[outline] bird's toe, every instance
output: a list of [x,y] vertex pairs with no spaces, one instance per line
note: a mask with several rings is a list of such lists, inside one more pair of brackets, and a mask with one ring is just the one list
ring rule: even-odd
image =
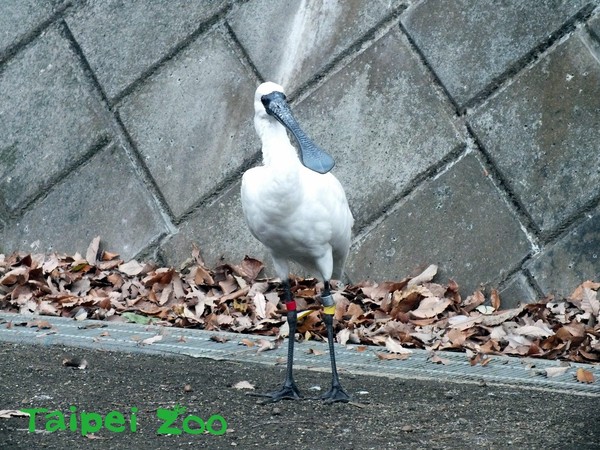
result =
[[268,393],[248,393],[249,396],[261,397],[267,399],[262,402],[263,404],[274,403],[284,399],[295,400],[301,400],[302,396],[298,389],[294,384],[289,386],[283,386],[280,390]]
[[341,386],[333,386],[331,389],[321,396],[321,399],[326,403],[331,403],[340,402],[347,403],[352,399],[350,397]]

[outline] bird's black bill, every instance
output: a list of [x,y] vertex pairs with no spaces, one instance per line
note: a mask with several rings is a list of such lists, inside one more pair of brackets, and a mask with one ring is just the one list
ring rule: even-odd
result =
[[267,113],[275,118],[291,132],[297,142],[300,149],[300,158],[304,166],[312,170],[322,174],[329,172],[334,167],[335,163],[333,159],[330,155],[320,148],[305,134],[296,121],[292,114],[284,94],[280,92],[272,92],[272,93],[262,96],[261,100]]

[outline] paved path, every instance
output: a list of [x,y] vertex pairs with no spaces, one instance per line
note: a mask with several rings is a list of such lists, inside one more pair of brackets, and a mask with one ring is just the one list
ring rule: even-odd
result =
[[[485,367],[469,365],[465,354],[441,352],[437,355],[448,360],[446,366],[428,362],[426,352],[416,351],[405,361],[379,361],[373,353],[374,347],[359,353],[355,346],[337,347],[342,381],[354,397],[354,404],[323,405],[319,399],[264,405],[231,386],[243,380],[252,383],[258,392],[273,389],[283,379],[285,348],[260,353],[239,343],[243,339],[257,340],[256,336],[123,324],[42,317],[53,327],[46,329],[25,326],[32,318],[1,313],[0,326],[0,409],[44,408],[69,415],[71,405],[79,411],[96,412],[104,417],[113,410],[122,413],[128,428],[119,434],[104,428],[89,437],[82,437],[80,424],[76,431],[46,431],[45,413],[39,413],[34,432],[28,432],[29,418],[0,419],[0,448],[150,448],[279,448],[285,444],[302,448],[364,448],[457,449],[472,447],[545,449],[554,448],[600,449],[600,418],[596,412],[600,390],[597,382],[589,386],[574,382],[575,364],[566,375],[548,380],[538,372],[559,362],[495,357]],[[325,351],[323,343],[304,342],[297,345],[297,383],[308,398],[328,388],[327,354],[308,354],[309,349]],[[162,422],[158,410],[173,410],[177,404],[186,408],[178,423],[190,414],[207,420],[213,415],[220,415],[228,422],[226,435],[156,434]],[[87,367],[83,370],[62,366],[64,357],[86,359]],[[137,430],[130,431],[132,408],[136,408]],[[151,344],[141,344],[142,340],[160,335],[164,338]],[[222,344],[211,339],[215,334],[230,339]],[[599,368],[587,366],[599,380]]]

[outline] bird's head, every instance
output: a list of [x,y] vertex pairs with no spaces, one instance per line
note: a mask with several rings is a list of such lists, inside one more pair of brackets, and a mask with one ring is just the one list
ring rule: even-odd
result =
[[256,115],[268,115],[268,113],[263,102],[263,98],[272,94],[278,95],[282,96],[284,101],[286,98],[284,88],[278,84],[271,82],[265,82],[258,86],[255,92],[254,101],[254,107]]
[[300,160],[305,167],[322,174],[329,172],[335,165],[333,158],[314,143],[302,130],[293,116],[289,106],[282,86],[272,82],[264,82],[256,90],[254,99],[255,117],[255,121],[270,120],[275,119],[289,131],[294,137],[298,145],[300,152]]

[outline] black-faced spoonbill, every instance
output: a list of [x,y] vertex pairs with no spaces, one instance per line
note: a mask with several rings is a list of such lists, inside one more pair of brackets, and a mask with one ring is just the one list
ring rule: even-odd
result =
[[[334,348],[333,320],[335,305],[330,290],[330,279],[341,279],[345,261],[349,250],[353,220],[343,188],[335,176],[328,172],[335,166],[332,157],[314,144],[300,128],[291,113],[282,87],[272,82],[265,82],[257,88],[254,99],[254,127],[262,143],[263,165],[246,171],[242,178],[241,197],[245,217],[252,234],[270,250],[276,272],[284,284],[289,336],[287,369],[284,384],[280,390],[266,394],[258,394],[274,402],[284,399],[299,399],[301,395],[293,379],[293,355],[297,318],[296,304],[291,293],[289,275],[289,261],[296,262],[323,278],[324,288],[321,295],[328,338],[332,375],[332,388],[321,397],[328,402],[347,402],[350,398],[341,386],[336,367]],[[289,140],[286,129],[294,136],[300,151],[300,158]]]

